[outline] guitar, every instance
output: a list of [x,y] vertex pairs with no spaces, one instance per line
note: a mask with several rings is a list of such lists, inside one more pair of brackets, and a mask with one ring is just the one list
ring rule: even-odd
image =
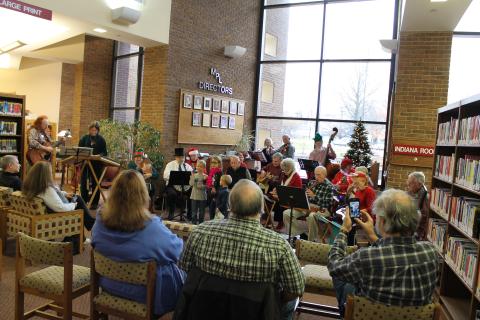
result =
[[[52,155],[52,153],[44,150],[42,149],[37,149],[29,148],[26,155],[27,159],[31,165],[32,165],[39,161],[51,161]],[[63,144],[63,141],[52,142],[52,141],[49,135],[45,133],[41,133],[40,136],[40,140],[39,142],[42,146],[47,147],[51,147],[53,148],[53,152],[55,152],[55,148],[60,145]]]

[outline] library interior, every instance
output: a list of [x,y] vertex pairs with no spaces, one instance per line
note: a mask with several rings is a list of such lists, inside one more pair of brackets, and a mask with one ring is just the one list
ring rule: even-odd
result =
[[0,0],[0,249],[0,320],[39,319],[298,319],[399,319],[480,320],[480,117],[480,0],[86,0]]

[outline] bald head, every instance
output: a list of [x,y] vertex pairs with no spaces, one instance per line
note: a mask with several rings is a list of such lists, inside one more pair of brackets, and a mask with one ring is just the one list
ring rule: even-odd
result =
[[238,217],[251,217],[255,216],[263,211],[263,194],[261,190],[257,184],[250,180],[244,179],[239,180],[232,189],[229,196],[229,202],[231,211]]
[[282,136],[282,140],[284,144],[286,144],[290,142],[290,136],[286,134]]
[[317,166],[314,171],[316,181],[320,183],[324,182],[325,179],[327,175],[327,171],[325,167],[321,166]]

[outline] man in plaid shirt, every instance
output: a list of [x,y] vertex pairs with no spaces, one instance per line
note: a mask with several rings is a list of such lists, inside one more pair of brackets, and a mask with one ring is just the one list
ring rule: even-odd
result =
[[[341,229],[329,254],[328,268],[333,280],[342,316],[347,294],[354,294],[364,296],[374,301],[389,305],[402,306],[419,306],[431,303],[432,295],[435,287],[439,265],[437,253],[432,244],[428,242],[416,242],[414,235],[418,224],[419,218],[415,205],[409,196],[403,191],[391,189],[384,192],[375,202],[373,210],[377,217],[375,228],[371,217],[368,213],[362,211],[362,219],[355,219],[356,223],[365,231],[369,238],[371,246],[367,248],[363,248],[350,255],[346,256],[347,236],[352,226],[348,208]],[[377,238],[374,228],[383,238]]]
[[304,289],[304,278],[298,261],[291,247],[278,233],[263,227],[260,223],[260,214],[263,210],[263,194],[260,188],[250,180],[242,179],[232,189],[229,200],[232,217],[228,219],[208,221],[196,227],[189,236],[180,260],[180,267],[187,273],[194,268],[198,268],[207,273],[228,279],[251,282],[270,282],[278,285],[285,303],[282,308],[283,319],[292,319],[296,298],[302,296]]
[[[314,212],[304,212],[296,210],[293,211],[292,228],[292,235],[294,236],[299,234],[303,231],[298,218],[307,215],[308,235],[308,241],[316,241],[319,231],[316,215],[321,215],[326,217],[331,215],[329,211],[332,204],[334,185],[326,178],[327,174],[326,168],[322,166],[319,166],[314,169],[315,179],[308,184],[306,191],[310,205],[310,209]],[[286,209],[283,214],[283,220],[287,230],[289,230],[290,216],[291,209]]]

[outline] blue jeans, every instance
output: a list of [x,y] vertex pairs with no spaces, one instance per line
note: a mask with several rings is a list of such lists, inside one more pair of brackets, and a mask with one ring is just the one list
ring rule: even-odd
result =
[[295,309],[295,305],[296,305],[298,299],[295,299],[288,302],[283,305],[280,312],[281,318],[279,319],[284,320],[292,320]]
[[338,279],[334,277],[332,277],[333,284],[336,294],[336,296],[338,303],[339,310],[341,318],[344,318],[346,300],[348,295],[353,295],[355,292],[355,287],[351,284]]
[[198,221],[198,223],[202,223],[204,221],[205,209],[207,201],[205,200],[193,200],[192,198],[191,202],[192,212],[192,223],[196,224]]

